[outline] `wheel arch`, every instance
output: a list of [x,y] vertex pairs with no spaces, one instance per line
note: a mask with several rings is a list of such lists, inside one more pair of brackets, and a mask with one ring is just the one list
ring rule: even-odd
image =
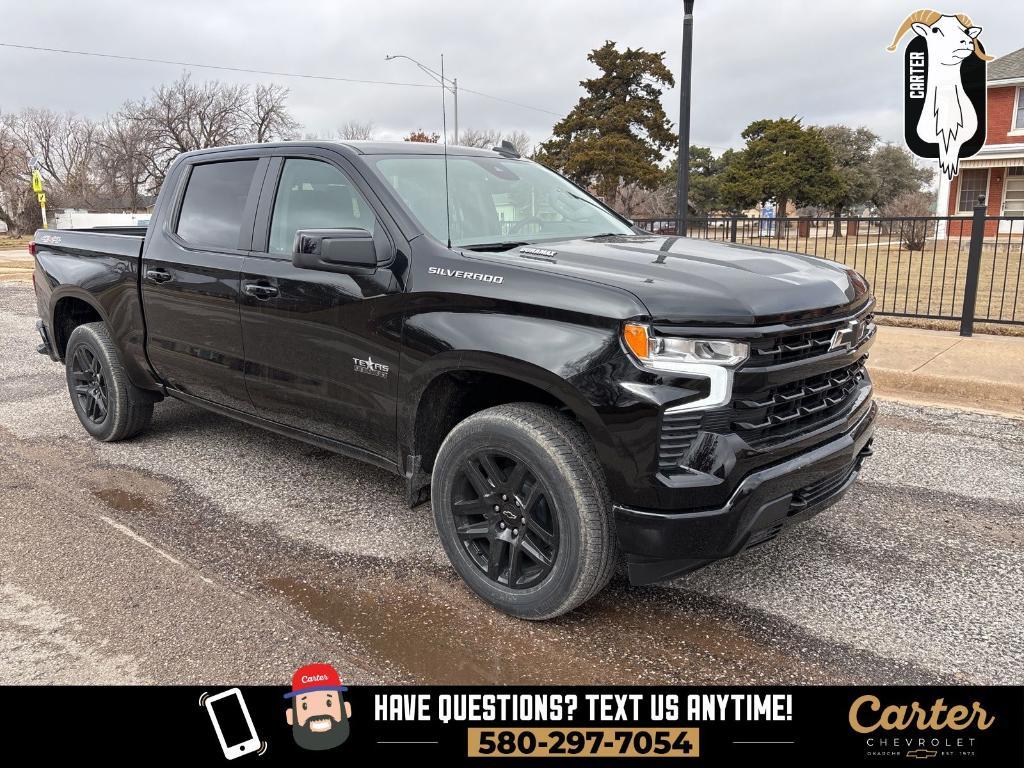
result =
[[422,372],[421,384],[413,391],[414,411],[408,415],[406,428],[402,440],[410,505],[425,501],[434,461],[441,443],[455,425],[472,414],[494,406],[515,402],[536,402],[566,413],[580,424],[595,443],[605,439],[605,427],[595,408],[572,383],[549,370],[532,363],[489,352],[472,352],[436,356],[429,372]]
[[68,339],[76,327],[87,322],[103,322],[108,329],[130,381],[139,388],[157,392],[162,391],[143,356],[144,322],[136,288],[132,288],[129,296],[115,299],[99,295],[77,285],[63,284],[54,289],[49,298],[48,321],[55,353],[60,361],[64,361]]
[[109,324],[107,317],[102,309],[87,292],[69,288],[59,292],[55,292],[52,298],[52,307],[50,313],[51,329],[55,351],[63,361],[68,341],[75,328],[86,323],[100,321]]

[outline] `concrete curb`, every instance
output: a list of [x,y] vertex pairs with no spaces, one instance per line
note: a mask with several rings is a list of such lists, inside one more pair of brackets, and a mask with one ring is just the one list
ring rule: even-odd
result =
[[967,377],[954,377],[868,366],[877,393],[880,397],[898,400],[921,401],[971,410],[983,409],[1024,417],[1024,382],[1018,383],[997,382]]

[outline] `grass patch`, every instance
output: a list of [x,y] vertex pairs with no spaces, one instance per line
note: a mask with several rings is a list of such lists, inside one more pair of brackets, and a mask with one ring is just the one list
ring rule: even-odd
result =
[[27,235],[15,237],[4,234],[0,234],[0,250],[6,250],[18,248],[27,248],[28,244],[32,241],[33,235]]

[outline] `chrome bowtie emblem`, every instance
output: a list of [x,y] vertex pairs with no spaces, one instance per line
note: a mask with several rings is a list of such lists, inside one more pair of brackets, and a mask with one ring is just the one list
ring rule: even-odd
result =
[[833,351],[842,348],[850,348],[859,341],[863,334],[864,330],[864,324],[856,320],[851,320],[842,327],[838,328],[832,336],[829,351]]

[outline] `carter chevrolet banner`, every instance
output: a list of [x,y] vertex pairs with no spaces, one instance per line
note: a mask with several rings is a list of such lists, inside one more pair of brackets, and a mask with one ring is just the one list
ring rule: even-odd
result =
[[[880,688],[493,687],[347,687],[330,664],[313,664],[296,671],[291,686],[220,688],[174,687],[121,688],[3,689],[10,702],[3,731],[23,744],[45,745],[49,758],[138,758],[154,752],[183,764],[215,764],[232,761],[239,765],[325,763],[365,766],[370,759],[402,765],[427,764],[480,766],[562,761],[577,765],[681,764],[735,766],[757,761],[769,764],[897,764],[1020,765],[1023,759],[1024,694],[1021,688]],[[59,739],[52,732],[52,717],[59,717]]]

